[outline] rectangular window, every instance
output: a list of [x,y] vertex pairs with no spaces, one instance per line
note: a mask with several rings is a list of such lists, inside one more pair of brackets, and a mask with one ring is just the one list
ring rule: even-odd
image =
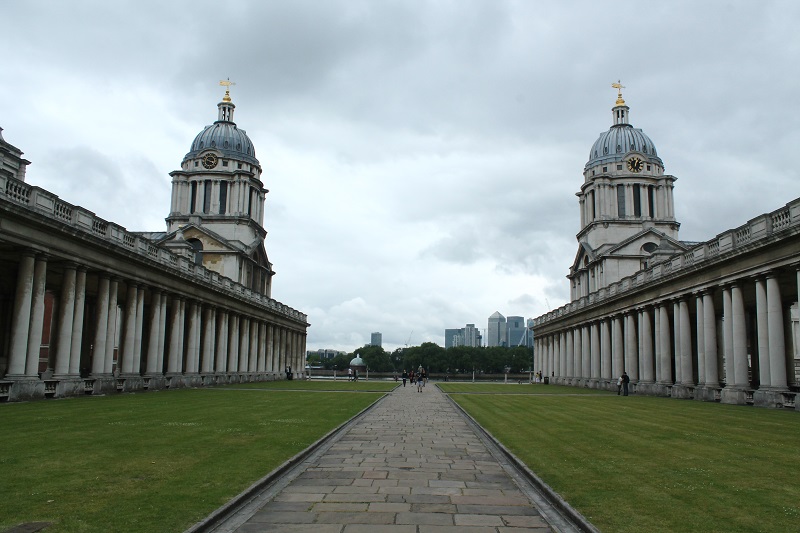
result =
[[641,188],[639,184],[633,184],[633,194],[634,214],[637,218],[642,216],[641,203]]
[[649,215],[651,218],[655,218],[655,190],[654,186],[648,186],[648,201]]
[[224,160],[222,162],[222,166],[227,167],[228,165],[228,161]]
[[623,218],[626,216],[625,201],[625,185],[616,185],[617,193],[618,217]]
[[248,212],[248,216],[252,216],[252,210],[254,198],[254,192],[252,188],[250,188],[249,191]]
[[622,170],[623,168],[623,166],[621,165],[617,165],[617,170]]
[[591,194],[592,217],[592,221],[596,219],[596,203],[595,194],[593,190],[590,194]]
[[190,214],[195,212],[195,208],[197,196],[197,182],[191,182],[191,184],[190,209],[189,210]]
[[225,214],[226,212],[227,199],[228,187],[228,183],[223,181],[224,182],[220,182],[219,193],[219,214]]
[[207,179],[204,183],[204,198],[203,213],[210,213],[212,183]]

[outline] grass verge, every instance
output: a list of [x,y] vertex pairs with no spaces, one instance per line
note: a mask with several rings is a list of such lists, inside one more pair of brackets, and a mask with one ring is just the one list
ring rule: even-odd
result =
[[505,395],[459,395],[452,397],[483,426],[602,531],[627,532],[756,532],[797,531],[800,511],[797,495],[800,490],[800,463],[797,459],[800,425],[798,413],[650,397]]
[[343,394],[335,392],[242,391],[229,389],[186,389],[182,390],[1,405],[0,422],[4,432],[0,466],[4,475],[0,488],[0,529],[28,521],[54,522],[47,532],[179,532],[203,518],[264,475],[376,400],[380,394]]
[[519,383],[515,382],[503,383],[474,383],[452,382],[444,383],[440,382],[436,384],[446,393],[485,394],[527,394],[550,395],[611,395],[616,393],[601,390],[566,386],[554,385],[532,384],[525,382]]

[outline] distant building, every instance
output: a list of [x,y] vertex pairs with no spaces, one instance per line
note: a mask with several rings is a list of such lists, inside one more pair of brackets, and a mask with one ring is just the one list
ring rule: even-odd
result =
[[508,342],[507,346],[514,347],[525,344],[525,332],[526,330],[524,317],[518,316],[509,316],[506,321],[507,331],[507,337]]
[[374,332],[372,333],[371,334],[371,340],[370,344],[371,346],[375,346],[382,347],[382,333],[378,332]]
[[445,348],[449,348],[457,346],[461,346],[480,347],[482,344],[482,337],[479,331],[474,324],[466,324],[465,328],[455,329],[445,329]]
[[334,358],[339,355],[346,354],[346,351],[341,351],[330,349],[319,349],[315,351],[311,350],[306,352],[306,359],[313,355],[317,356],[322,360],[329,360]]
[[487,346],[507,346],[507,333],[506,318],[498,312],[494,312],[488,319]]

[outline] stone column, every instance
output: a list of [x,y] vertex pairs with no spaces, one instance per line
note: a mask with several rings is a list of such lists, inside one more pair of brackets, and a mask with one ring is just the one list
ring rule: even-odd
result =
[[624,355],[624,335],[622,321],[622,317],[619,315],[615,315],[612,320],[612,355],[613,371],[612,378],[617,378],[622,375],[625,366]]
[[112,375],[114,363],[114,352],[117,336],[118,296],[119,281],[116,277],[110,279],[109,290],[108,319],[106,330],[106,337],[104,367],[103,374],[108,376]]
[[262,373],[266,371],[267,345],[267,327],[265,322],[259,320],[259,343],[257,365],[257,371]]
[[258,363],[259,353],[258,349],[259,343],[259,324],[257,320],[253,319],[250,322],[250,340],[248,364],[248,371],[252,373],[256,372]]
[[218,315],[216,341],[216,357],[215,372],[218,374],[227,372],[227,354],[229,340],[228,325],[229,319],[227,310],[220,309]]
[[611,380],[613,375],[612,370],[612,346],[609,319],[607,317],[601,321],[600,326],[601,359],[601,378],[607,380]]
[[661,371],[661,376],[659,383],[666,385],[672,385],[673,383],[671,348],[671,330],[669,320],[669,314],[666,302],[662,302],[659,309],[660,321],[660,345],[661,361],[660,365]]
[[231,314],[229,327],[230,329],[228,355],[228,373],[239,373],[239,346],[240,338],[239,325],[240,323],[239,316],[235,314]]
[[182,323],[184,319],[183,305],[183,299],[179,296],[175,296],[172,301],[170,336],[169,349],[167,367],[167,374],[173,375],[182,373],[183,345],[183,327]]
[[695,384],[693,379],[692,350],[692,340],[690,316],[687,297],[685,296],[681,298],[679,305],[680,313],[680,320],[681,364],[682,369],[681,374],[682,379],[681,383],[687,386],[692,386]]
[[240,372],[244,373],[248,371],[250,336],[250,319],[243,316],[240,318],[239,335],[240,333],[239,355],[239,365],[238,367]]
[[184,372],[186,374],[196,374],[198,371],[198,366],[200,351],[198,344],[199,332],[200,324],[198,318],[198,303],[195,301],[190,301],[187,317],[189,331],[188,331],[186,351],[186,362]]
[[29,378],[38,378],[38,370],[42,339],[44,320],[46,280],[47,258],[44,254],[38,254],[36,258],[34,269],[32,293],[32,307],[27,349],[27,355],[25,367],[25,376]]
[[85,301],[86,271],[86,267],[78,267],[76,274],[76,282],[71,339],[69,370],[69,376],[80,377],[80,364],[82,344]]
[[588,382],[591,376],[591,346],[590,329],[589,325],[583,325],[581,328],[580,358],[581,364],[581,378],[586,382]]
[[662,381],[661,360],[661,343],[660,314],[661,303],[656,302],[653,309],[653,330],[654,338],[653,336],[654,358],[654,370],[655,382],[658,383]]
[[703,335],[705,360],[705,383],[707,388],[715,388],[719,386],[718,356],[716,322],[716,317],[713,298],[713,294],[709,291],[702,292],[703,304],[703,321],[704,331]]
[[735,383],[733,339],[733,327],[731,290],[730,286],[724,286],[722,290],[723,304],[723,342],[725,365],[725,376],[726,388],[733,388]]
[[103,375],[105,366],[105,349],[107,333],[109,305],[109,275],[101,272],[98,276],[98,285],[96,303],[96,320],[94,340],[92,347],[92,364],[91,375],[95,377]]
[[268,352],[268,363],[267,367],[268,371],[273,373],[278,372],[278,367],[276,363],[275,341],[277,334],[277,327],[272,324],[268,324],[268,335],[269,335],[267,348]]
[[646,307],[640,310],[639,320],[640,334],[640,353],[642,365],[641,372],[640,381],[644,383],[651,384],[655,382],[653,342],[650,310]]
[[672,316],[673,320],[673,334],[674,358],[675,364],[674,368],[675,372],[674,381],[677,384],[682,382],[682,372],[683,368],[682,364],[681,341],[681,330],[680,307],[680,299],[673,300],[673,312]]
[[750,386],[748,379],[747,342],[745,316],[743,298],[741,287],[737,284],[732,284],[731,289],[732,321],[734,370],[734,385],[738,388],[749,388]]
[[144,319],[144,302],[145,292],[144,288],[139,287],[137,292],[136,313],[134,338],[133,365],[133,373],[141,376],[141,369],[142,343]]
[[767,298],[770,368],[770,387],[780,390],[787,390],[788,386],[787,380],[785,343],[782,305],[779,285],[774,273],[768,273],[767,278]]
[[704,387],[706,382],[705,369],[705,343],[704,339],[705,333],[704,318],[704,308],[702,292],[695,292],[696,319],[695,324],[697,339],[697,363],[698,367],[697,378],[697,384]]
[[161,305],[162,291],[156,290],[151,290],[151,316],[149,330],[149,337],[146,360],[146,374],[151,375],[155,375],[161,373],[158,367],[158,351],[161,311]]
[[157,374],[163,375],[164,371],[164,361],[166,337],[167,313],[167,305],[168,301],[166,292],[162,292],[160,306],[160,312],[158,336],[158,344],[157,355],[158,359],[157,364]]
[[639,377],[638,351],[636,316],[631,312],[625,314],[626,323],[625,328],[626,347],[625,350],[625,363],[627,372],[631,381],[638,381]]
[[34,269],[35,259],[33,251],[27,250],[22,253],[19,263],[11,328],[11,339],[9,351],[9,363],[6,378],[20,378],[25,376],[31,318],[31,312],[34,283]]
[[74,317],[76,284],[76,273],[77,265],[73,263],[68,263],[64,266],[57,324],[57,339],[55,357],[55,376],[61,378],[69,376],[70,362],[70,353],[72,345],[72,330]]
[[121,362],[119,362],[120,367],[120,373],[125,375],[133,373],[133,363],[134,343],[136,319],[137,301],[137,293],[138,289],[135,284],[129,282],[128,286],[124,317],[125,324],[123,329],[124,335],[124,339],[120,356]]
[[770,381],[770,361],[769,338],[767,312],[767,301],[766,282],[764,278],[759,277],[755,279],[757,329],[759,378],[760,388],[769,387]]
[[214,370],[214,351],[216,331],[215,318],[216,320],[216,309],[212,307],[206,307],[204,310],[204,322],[202,344],[201,373],[206,374],[211,374]]
[[600,331],[599,323],[596,321],[590,325],[591,337],[591,377],[594,381],[598,381],[601,376],[601,354]]
[[574,378],[574,334],[572,329],[568,329],[566,333],[566,363],[565,378],[570,379]]

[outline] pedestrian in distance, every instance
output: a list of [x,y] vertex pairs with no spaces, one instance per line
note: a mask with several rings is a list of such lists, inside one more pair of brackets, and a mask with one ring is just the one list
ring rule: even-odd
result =
[[403,387],[407,386],[406,385],[406,382],[408,378],[408,374],[406,370],[404,369],[402,373],[402,379]]
[[619,377],[617,381],[617,387],[618,391],[617,394],[620,395],[621,393],[623,378],[624,377],[620,376]]
[[422,389],[424,385],[424,371],[420,370],[419,374],[417,377],[417,391],[422,393]]
[[629,385],[630,379],[626,372],[623,371],[622,377],[623,395],[624,396],[628,396],[629,394]]

